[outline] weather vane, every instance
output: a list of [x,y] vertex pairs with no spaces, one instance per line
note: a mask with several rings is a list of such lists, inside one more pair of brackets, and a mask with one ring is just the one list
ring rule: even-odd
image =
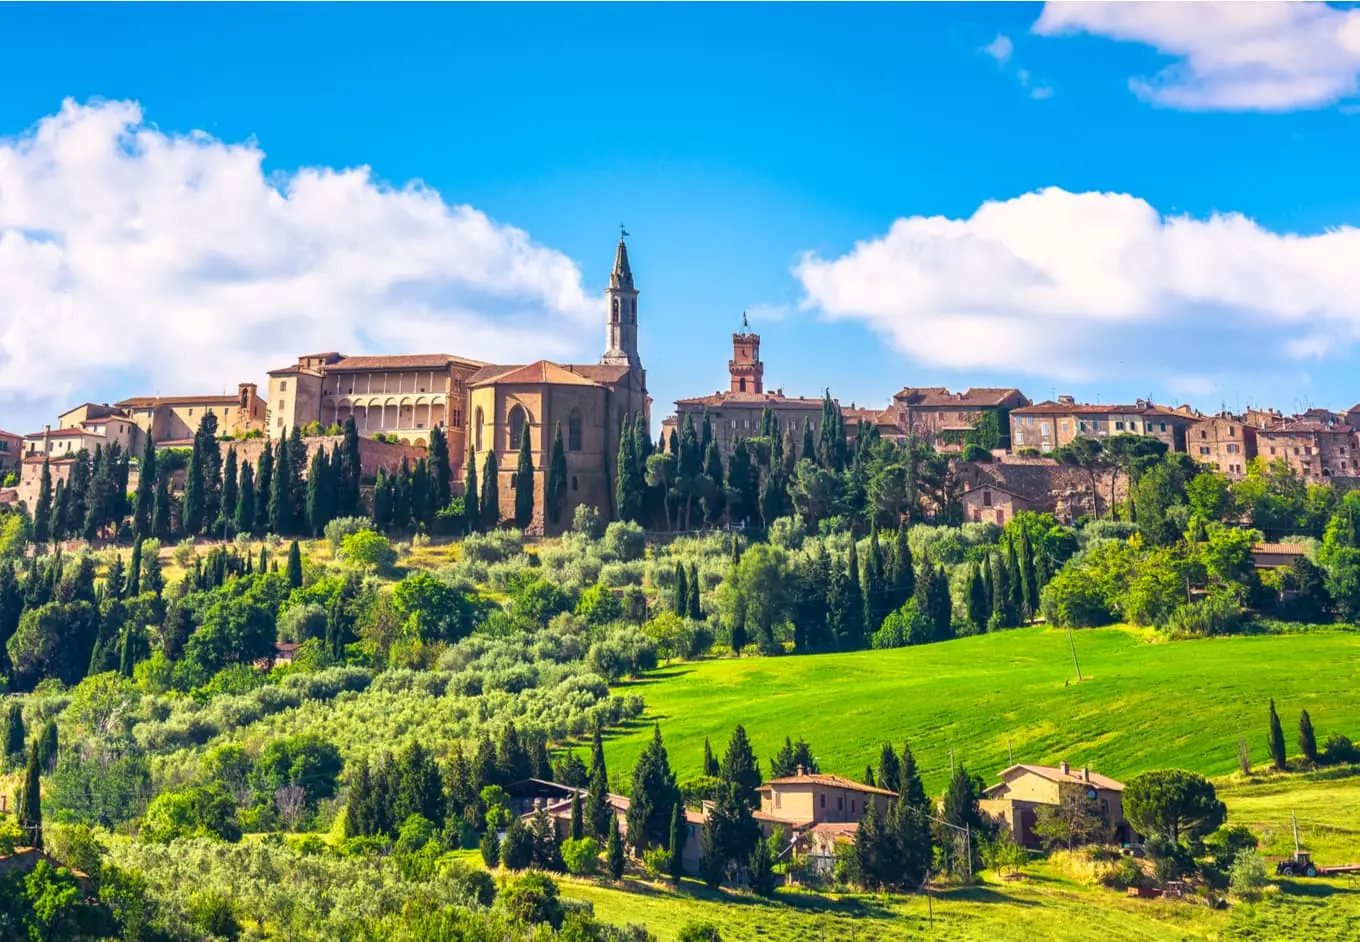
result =
[[626,229],[625,225],[621,223],[619,227],[620,228],[621,238],[622,239],[629,236],[630,234]]
[[746,311],[743,311],[743,329],[749,328],[749,324]]

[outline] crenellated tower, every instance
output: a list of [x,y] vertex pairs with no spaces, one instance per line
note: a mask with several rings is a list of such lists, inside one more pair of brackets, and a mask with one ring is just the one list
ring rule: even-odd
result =
[[733,356],[729,363],[729,369],[732,392],[763,393],[763,363],[760,359],[760,336],[750,330],[745,313],[743,313],[743,330],[733,334]]

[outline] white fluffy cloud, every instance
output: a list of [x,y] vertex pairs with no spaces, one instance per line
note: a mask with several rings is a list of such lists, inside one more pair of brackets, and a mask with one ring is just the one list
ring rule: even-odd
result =
[[18,138],[0,140],[0,402],[6,402],[4,425],[31,423],[78,395],[103,387],[129,395],[212,392],[252,379],[307,352],[445,352],[504,362],[570,353],[597,316],[599,302],[583,290],[580,270],[568,257],[468,206],[446,204],[436,192],[416,184],[394,189],[375,180],[367,169],[309,168],[285,175],[264,175],[260,147],[222,142],[205,134],[169,135],[146,123],[138,105],[129,101],[80,105],[70,102]]
[[803,304],[831,318],[860,320],[888,338],[898,349],[924,362],[967,370],[988,369],[1078,381],[1148,378],[1187,389],[1215,374],[1298,368],[1299,362],[1343,351],[1360,333],[1360,229],[1344,228],[1308,236],[1275,233],[1236,213],[1203,218],[1165,217],[1141,198],[1117,193],[1072,193],[1052,188],[1008,200],[985,203],[969,218],[918,217],[896,219],[887,234],[862,242],[838,259],[806,254],[794,269],[805,291]]
[[1165,106],[1193,110],[1246,110],[1279,111],[1326,106],[1356,94],[1360,67],[1360,10],[1342,10],[1318,2],[1132,2],[1120,3],[1047,2],[1032,31],[1049,36],[1082,32],[1151,46],[1178,61],[1151,78],[1135,78],[1129,84],[1138,96]]

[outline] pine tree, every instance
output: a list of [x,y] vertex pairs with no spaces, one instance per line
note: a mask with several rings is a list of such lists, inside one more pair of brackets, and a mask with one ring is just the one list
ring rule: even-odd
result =
[[499,867],[501,850],[499,838],[495,828],[488,827],[481,838],[480,845],[480,850],[485,866],[489,869],[495,869]]
[[436,425],[431,431],[429,443],[429,468],[432,506],[435,513],[446,508],[452,499],[451,488],[452,475],[447,440],[442,425]]
[[234,528],[237,533],[250,533],[254,530],[255,518],[255,496],[254,473],[252,467],[247,463],[243,462],[240,470],[239,493],[234,514]]
[[697,567],[696,563],[691,563],[688,581],[688,606],[687,617],[695,621],[702,620],[703,616],[700,593],[701,589]]
[[1318,754],[1316,740],[1310,717],[1307,710],[1303,710],[1300,715],[1298,744],[1301,753],[1307,761],[1314,764],[1318,763]]
[[570,825],[569,829],[570,839],[574,841],[581,840],[584,836],[584,825],[583,808],[579,789],[574,789],[572,793],[570,812]]
[[1268,743],[1273,765],[1279,771],[1287,771],[1287,761],[1286,748],[1281,724],[1272,697],[1269,708],[1269,730]]
[[479,499],[476,463],[476,453],[475,448],[469,445],[467,452],[467,458],[464,476],[464,517],[463,526],[466,533],[476,532],[480,527],[481,516],[479,510]]
[[487,452],[482,478],[482,492],[480,498],[481,522],[483,530],[493,530],[500,522],[499,475],[496,454],[494,449]]
[[624,867],[624,849],[617,818],[611,811],[609,819],[606,852],[606,861],[607,869],[613,879],[617,881],[622,878]]
[[557,421],[555,425],[550,459],[545,489],[544,508],[547,521],[555,527],[561,520],[567,497],[568,470],[563,443],[561,423]]
[[919,890],[927,878],[933,858],[933,843],[926,806],[914,804],[904,796],[890,806],[899,870],[898,885],[902,890]]
[[678,884],[684,876],[684,851],[687,835],[687,828],[683,804],[677,801],[673,810],[668,843],[668,848],[670,853],[669,872],[672,879]]
[[395,769],[393,812],[393,821],[400,823],[412,815],[420,815],[438,827],[442,827],[445,820],[445,800],[442,780],[438,766],[432,754],[420,742],[413,742],[405,747],[394,763]]
[[36,740],[30,748],[23,784],[18,803],[18,825],[24,833],[24,838],[29,845],[40,850],[44,847],[43,836],[40,776],[40,746]]
[[756,798],[756,792],[762,780],[758,762],[743,726],[737,725],[734,729],[720,767],[720,779],[736,787],[741,800],[749,808],[754,809]]
[[145,444],[138,468],[139,477],[135,500],[132,525],[134,537],[139,539],[150,536],[157,474],[156,467],[156,454],[152,436],[148,432],[145,436]]
[[773,895],[775,886],[773,867],[774,862],[769,843],[763,839],[759,839],[749,861],[750,883],[751,889],[759,896],[768,897]]
[[530,430],[527,423],[520,437],[518,460],[515,476],[515,526],[521,530],[527,529],[532,522],[534,511],[534,465],[531,447]]
[[[667,836],[667,829],[674,805],[681,800],[680,792],[671,769],[658,725],[655,725],[652,739],[639,758],[634,768],[627,820],[629,841],[639,853],[651,846],[664,843]],[[757,769],[757,785],[759,780],[759,773]]]
[[299,542],[294,539],[290,545],[287,558],[286,575],[287,583],[291,589],[301,588],[302,582],[302,566]]
[[682,563],[678,561],[675,566],[674,582],[672,598],[672,611],[683,618],[688,612],[688,591],[686,571]]

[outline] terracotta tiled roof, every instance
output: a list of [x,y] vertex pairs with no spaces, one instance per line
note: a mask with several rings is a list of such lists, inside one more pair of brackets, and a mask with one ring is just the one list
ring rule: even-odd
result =
[[772,393],[760,393],[733,391],[721,391],[710,395],[676,400],[676,406],[698,406],[721,407],[731,405],[763,406],[768,405],[773,407],[818,410],[822,407],[823,398],[790,397]]
[[1050,781],[1069,784],[1090,785],[1106,790],[1121,791],[1125,788],[1122,783],[1097,773],[1088,770],[1089,780],[1083,778],[1080,769],[1070,768],[1066,773],[1060,768],[1029,764],[1018,764],[1004,770],[999,774],[1003,781],[986,789],[988,793],[999,790],[1020,773],[1034,774]]
[[77,428],[56,429],[31,433],[24,436],[25,440],[40,440],[46,437],[56,438],[79,437],[103,437],[98,433],[92,432],[86,429],[77,427]]
[[4,430],[0,430],[0,437],[18,438],[22,438],[23,436]]
[[1342,423],[1330,424],[1312,419],[1287,421],[1268,426],[1259,432],[1267,436],[1279,433],[1286,434],[1353,434],[1355,430],[1351,426]]
[[792,776],[769,780],[761,786],[761,790],[765,790],[773,786],[787,786],[818,785],[868,793],[892,796],[896,796],[896,792],[866,785],[840,776],[829,774],[815,773]]
[[335,372],[400,370],[427,369],[445,369],[451,364],[482,367],[488,365],[483,362],[445,354],[410,354],[399,355],[349,356],[325,366],[326,373]]
[[630,367],[618,365],[600,364],[573,364],[563,365],[564,369],[599,383],[614,383],[624,378],[630,371]]
[[1293,543],[1259,543],[1252,546],[1252,552],[1258,554],[1298,555],[1302,556],[1307,554],[1308,548],[1305,544]]
[[479,370],[469,381],[469,386],[479,386],[501,384],[540,384],[590,386],[599,386],[599,383],[566,369],[559,365],[545,360],[541,360],[525,366],[507,368],[503,371],[484,376],[485,370]]
[[295,363],[285,367],[267,371],[267,375],[273,376],[298,374],[305,372],[311,375],[321,375],[311,370],[304,370],[300,365]]
[[817,822],[810,828],[810,832],[826,834],[834,836],[847,836],[856,834],[858,829],[858,822]]
[[932,407],[962,406],[981,407],[998,407],[1009,397],[1020,392],[1017,388],[972,387],[961,393],[951,393],[944,387],[927,387],[921,388],[907,387],[898,392],[893,398],[911,406]]
[[1184,413],[1162,406],[1150,403],[1142,405],[1134,404],[1117,404],[1111,405],[1076,403],[1059,403],[1047,401],[1011,410],[1011,415],[1146,415],[1173,417],[1181,419],[1194,418]]
[[224,404],[233,406],[239,402],[239,395],[220,395],[184,396],[156,397],[135,397],[122,400],[116,404],[124,409],[153,407],[157,405],[185,405],[202,403],[212,405]]

